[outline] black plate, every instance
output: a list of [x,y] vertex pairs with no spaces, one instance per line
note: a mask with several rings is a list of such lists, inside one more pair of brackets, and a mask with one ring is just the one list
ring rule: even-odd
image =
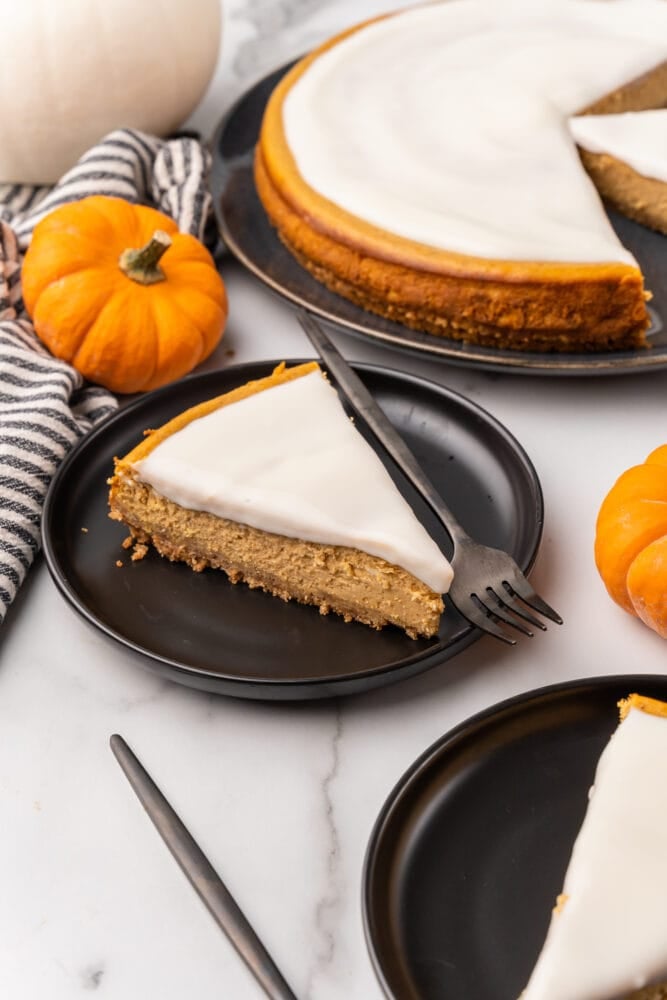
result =
[[267,76],[245,93],[219,124],[212,142],[213,161],[211,180],[214,208],[221,235],[230,251],[256,276],[275,292],[345,330],[418,355],[429,355],[449,363],[513,373],[552,375],[608,375],[650,371],[667,367],[667,328],[661,318],[667,316],[667,238],[627,219],[610,209],[609,216],[623,244],[635,255],[645,276],[646,285],[653,293],[651,312],[653,323],[649,336],[651,349],[590,354],[533,353],[503,350],[466,344],[416,331],[364,311],[320,284],[286,251],[269,222],[256,193],[252,172],[252,157],[266,103],[276,84],[293,63]]
[[376,972],[387,996],[399,1000],[516,1000],[525,986],[542,945],[575,838],[584,815],[597,761],[618,720],[617,701],[634,691],[667,699],[667,678],[636,676],[606,677],[550,687],[511,699],[472,718],[436,742],[404,775],[382,809],[370,841],[365,864],[363,905],[367,941]]
[[[205,690],[256,698],[311,698],[362,691],[420,672],[462,650],[479,635],[451,608],[444,616],[438,638],[413,640],[391,627],[379,632],[334,616],[322,617],[316,608],[282,602],[260,591],[230,584],[225,574],[210,569],[198,575],[183,564],[171,563],[151,551],[143,561],[132,563],[120,544],[128,530],[107,517],[107,485],[114,455],[124,455],[141,437],[144,429],[159,426],[184,409],[270,372],[276,363],[267,361],[191,377],[134,401],[84,438],[59,469],[48,493],[43,516],[43,545],[49,569],[62,593],[87,620],[120,643],[147,656],[145,664],[168,678]],[[542,496],[535,470],[516,440],[490,416],[463,397],[422,379],[366,365],[356,368],[466,528],[481,541],[508,550],[525,570],[533,564],[542,531]],[[401,487],[445,553],[452,551],[443,530],[407,486]]]

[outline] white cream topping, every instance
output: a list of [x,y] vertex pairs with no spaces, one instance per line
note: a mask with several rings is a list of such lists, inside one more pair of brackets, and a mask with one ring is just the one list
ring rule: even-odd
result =
[[311,188],[360,219],[422,244],[485,258],[577,262],[635,262],[615,236],[568,132],[567,119],[612,90],[652,69],[667,58],[667,4],[662,0],[449,0],[407,10],[361,29],[319,56],[287,93],[283,109],[284,131],[299,172]]
[[553,915],[544,947],[521,1000],[613,1000],[667,976],[667,922],[665,914],[667,895],[667,720],[633,708],[617,729],[600,758],[586,816],[575,843],[563,887],[566,899],[561,910]]
[[226,406],[195,420],[157,445],[136,467],[139,477],[164,496],[189,509],[202,510],[270,532],[319,543],[350,546],[382,558],[411,572],[437,593],[446,593],[452,578],[452,568],[393,483],[385,467],[348,418],[334,389],[317,371]]
[[592,153],[606,153],[625,163],[638,173],[645,177],[667,182],[667,108],[617,114],[580,116],[570,119],[569,125],[571,134],[579,146]]

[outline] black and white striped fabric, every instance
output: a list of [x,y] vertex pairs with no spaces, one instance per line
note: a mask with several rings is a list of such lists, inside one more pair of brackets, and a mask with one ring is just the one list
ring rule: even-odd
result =
[[207,184],[209,156],[197,140],[187,137],[163,140],[132,130],[117,130],[85,154],[54,188],[38,188],[19,185],[0,185],[0,623],[5,616],[39,549],[41,513],[50,480],[64,457],[81,436],[118,406],[114,397],[104,389],[86,384],[75,368],[54,358],[37,338],[21,301],[21,255],[28,247],[35,225],[54,208],[93,194],[116,196],[137,203],[148,204],[173,217],[181,229],[203,239],[211,202]]

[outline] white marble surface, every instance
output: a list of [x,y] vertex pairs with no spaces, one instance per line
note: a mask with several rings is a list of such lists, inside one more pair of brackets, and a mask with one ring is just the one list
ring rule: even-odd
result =
[[[0,673],[0,995],[8,1000],[67,1000],[92,992],[109,1000],[256,999],[263,995],[190,888],[145,816],[108,748],[109,734],[118,731],[128,740],[190,827],[258,930],[299,997],[314,1000],[372,1000],[381,996],[363,942],[359,886],[364,852],[376,814],[393,785],[416,756],[449,727],[501,699],[552,682],[608,673],[664,671],[666,643],[609,602],[591,558],[594,523],[600,501],[618,474],[667,439],[664,417],[665,374],[603,379],[528,378],[471,371],[386,351],[343,335],[336,339],[347,356],[418,372],[463,393],[492,412],[523,444],[538,470],[546,502],[545,534],[532,579],[563,615],[565,624],[509,650],[488,637],[429,673],[373,693],[332,703],[266,704],[214,697],[163,682],[142,668],[139,659],[92,630],[64,604],[41,561],[36,565],[3,627]],[[379,3],[250,1],[226,4],[220,70],[195,119],[205,132],[243,85],[345,23],[381,8]],[[222,263],[232,308],[224,343],[207,367],[278,356],[289,358],[311,353],[289,307],[274,297],[230,259]]]

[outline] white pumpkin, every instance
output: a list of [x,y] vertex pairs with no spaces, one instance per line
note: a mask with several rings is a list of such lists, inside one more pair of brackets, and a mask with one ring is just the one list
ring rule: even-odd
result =
[[116,127],[132,127],[163,136],[181,126],[200,101],[213,75],[219,50],[221,13],[219,0],[20,0],[2,5],[0,81],[0,182],[54,183],[86,149]]

